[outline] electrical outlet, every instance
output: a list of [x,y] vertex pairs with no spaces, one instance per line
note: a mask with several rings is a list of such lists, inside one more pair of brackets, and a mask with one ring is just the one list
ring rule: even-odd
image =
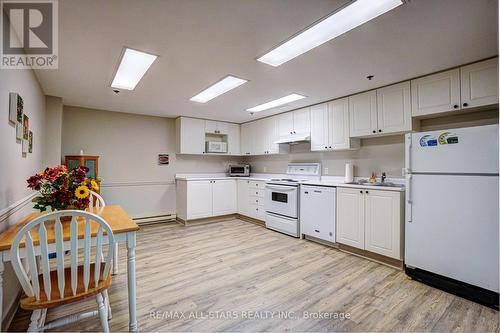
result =
[[263,170],[264,173],[267,172],[267,167],[265,166],[264,165]]
[[323,170],[324,170],[324,174],[327,175],[329,174],[329,170],[326,166]]

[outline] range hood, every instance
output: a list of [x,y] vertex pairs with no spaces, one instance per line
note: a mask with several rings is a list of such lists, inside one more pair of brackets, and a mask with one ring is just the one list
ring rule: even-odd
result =
[[304,133],[300,134],[296,134],[285,137],[279,140],[274,142],[276,144],[295,144],[303,142],[310,142],[310,133]]

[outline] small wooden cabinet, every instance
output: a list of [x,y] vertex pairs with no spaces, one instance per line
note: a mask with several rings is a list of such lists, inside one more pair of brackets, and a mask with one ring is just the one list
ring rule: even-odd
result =
[[69,170],[71,170],[80,166],[84,166],[88,168],[87,177],[93,179],[98,179],[99,175],[99,170],[98,166],[99,156],[81,155],[66,155],[65,158],[64,163]]
[[343,244],[383,255],[389,257],[402,260],[403,219],[403,192],[382,190],[370,190],[359,188],[337,188],[337,242]]

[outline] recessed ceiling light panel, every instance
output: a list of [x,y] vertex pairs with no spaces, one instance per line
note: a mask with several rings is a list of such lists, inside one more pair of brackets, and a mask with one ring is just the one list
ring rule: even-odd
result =
[[290,103],[294,101],[306,98],[306,96],[294,93],[272,101],[263,104],[247,109],[247,111],[252,112],[258,112],[266,110]]
[[205,103],[233,89],[249,81],[244,79],[243,79],[229,75],[209,87],[198,94],[190,98],[190,102],[191,101],[202,103]]
[[274,66],[278,66],[304,53],[369,21],[397,7],[403,3],[402,0],[357,0],[330,15],[264,55],[256,60]]
[[136,86],[153,63],[158,56],[128,48],[126,48],[119,65],[111,85],[114,88],[128,90],[134,90]]

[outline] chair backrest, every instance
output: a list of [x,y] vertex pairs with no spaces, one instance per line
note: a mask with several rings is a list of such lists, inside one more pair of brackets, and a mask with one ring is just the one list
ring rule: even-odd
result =
[[[99,281],[107,278],[110,272],[114,250],[115,239],[111,229],[104,219],[94,214],[77,210],[67,210],[47,214],[39,217],[28,223],[19,231],[14,240],[11,250],[11,257],[12,265],[26,295],[40,300],[40,287],[38,277],[38,270],[36,257],[40,255],[40,268],[42,272],[44,289],[47,300],[51,300],[51,277],[49,264],[49,253],[56,252],[57,282],[60,299],[65,298],[65,274],[64,259],[66,251],[70,251],[71,288],[73,296],[77,294],[79,257],[79,249],[83,249],[83,284],[86,292],[90,288],[97,287]],[[91,250],[95,246],[94,286],[89,286],[91,269]],[[22,253],[22,257],[26,257],[30,277],[20,258]],[[78,239],[78,226],[83,232],[83,238]],[[107,257],[103,259],[103,248],[108,247]],[[61,221],[61,217],[69,217],[69,221]],[[101,264],[105,265],[101,273]]]
[[92,208],[102,208],[106,206],[104,199],[97,193],[93,191],[90,191],[89,200],[90,200],[89,207]]

